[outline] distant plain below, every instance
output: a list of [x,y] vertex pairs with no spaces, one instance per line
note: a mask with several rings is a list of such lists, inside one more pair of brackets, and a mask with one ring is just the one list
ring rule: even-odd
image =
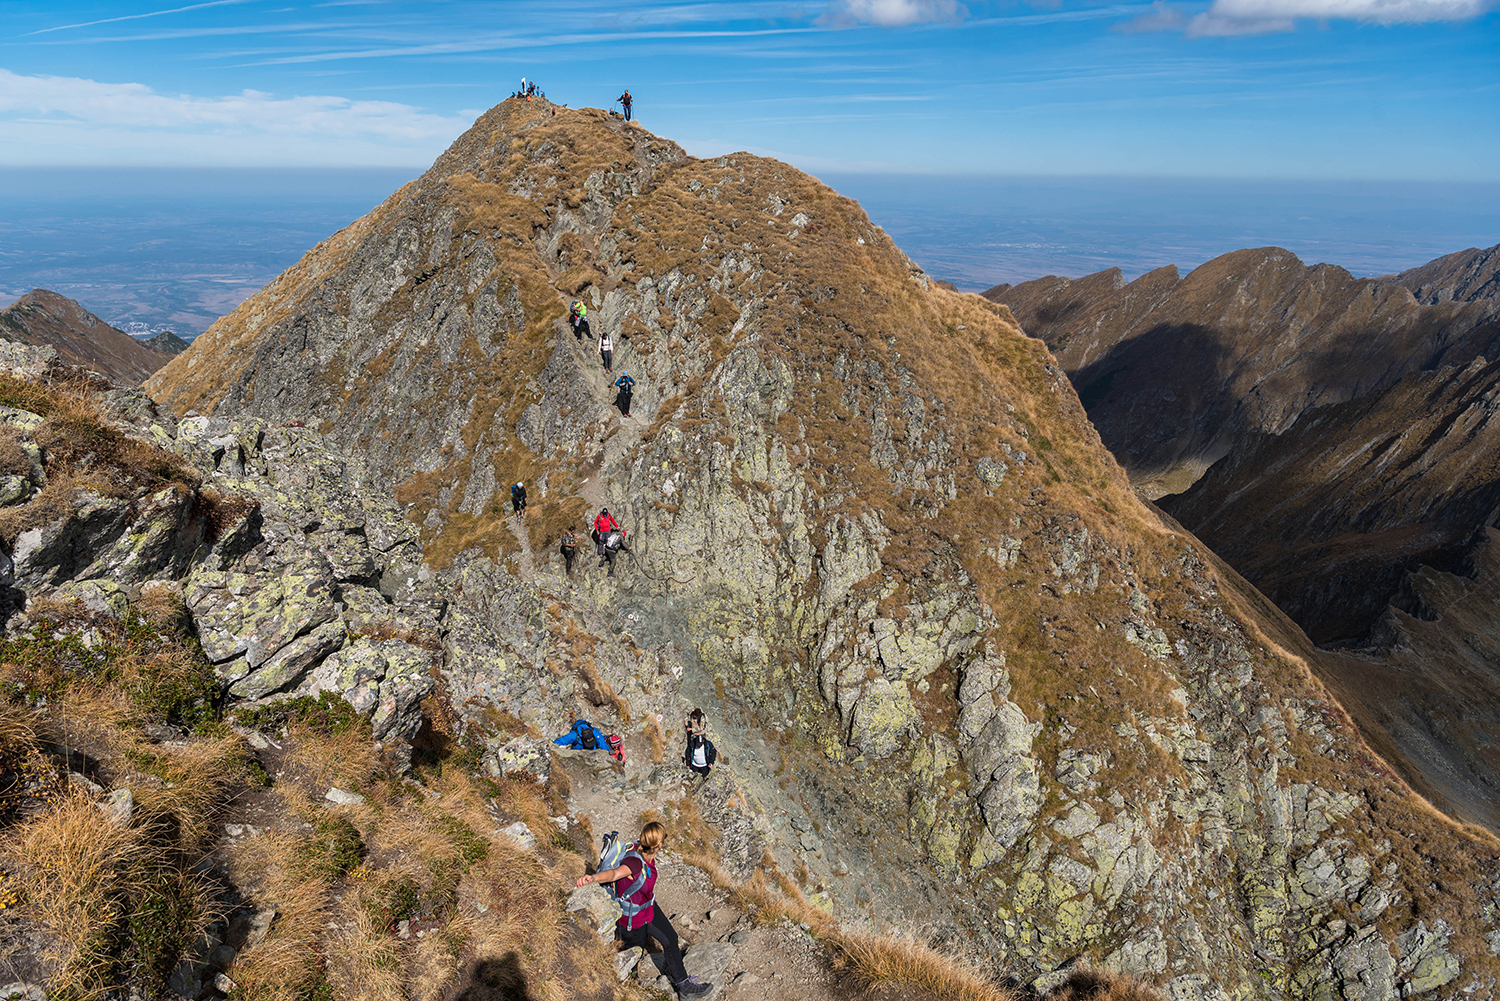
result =
[[[1185,271],[1232,249],[1273,245],[1287,248],[1309,263],[1331,262],[1362,276],[1394,273],[1450,252],[1500,243],[1500,185],[1403,182],[1256,181],[1167,179],[959,177],[846,174],[821,177],[841,193],[853,198],[930,274],[969,292],[1054,274],[1076,277],[1118,265],[1129,278],[1170,263]],[[132,333],[168,329],[190,338],[242,302],[322,239],[362,215],[419,172],[415,170],[300,170],[295,171],[0,169],[0,307],[34,287],[52,288]]]

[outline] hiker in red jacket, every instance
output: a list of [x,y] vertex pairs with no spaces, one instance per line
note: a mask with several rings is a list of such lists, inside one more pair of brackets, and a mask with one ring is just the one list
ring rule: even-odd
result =
[[604,543],[611,532],[619,529],[619,525],[609,513],[607,508],[603,508],[593,523],[592,538],[596,545],[596,554],[604,560]]

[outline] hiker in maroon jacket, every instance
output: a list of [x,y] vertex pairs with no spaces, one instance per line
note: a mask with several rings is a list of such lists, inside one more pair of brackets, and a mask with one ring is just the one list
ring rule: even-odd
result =
[[[639,840],[617,868],[579,877],[574,886],[581,887],[589,883],[614,883],[611,894],[620,904],[623,913],[617,924],[619,935],[626,948],[639,946],[645,949],[647,934],[663,946],[664,971],[680,997],[697,997],[712,991],[712,984],[701,982],[686,973],[677,934],[665,914],[654,905],[654,889],[657,877],[657,856],[665,838],[665,826],[658,822],[651,822],[643,827]],[[650,962],[649,958],[643,955],[640,962]]]

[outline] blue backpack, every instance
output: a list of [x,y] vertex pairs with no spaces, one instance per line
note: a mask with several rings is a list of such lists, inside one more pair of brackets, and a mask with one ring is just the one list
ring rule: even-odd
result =
[[595,872],[603,872],[620,867],[627,858],[634,857],[642,863],[640,876],[623,891],[617,892],[614,883],[606,884],[605,888],[620,907],[627,920],[633,917],[651,903],[640,904],[632,903],[629,899],[643,887],[651,871],[651,866],[640,852],[638,842],[623,842],[615,830],[603,836],[599,861]]

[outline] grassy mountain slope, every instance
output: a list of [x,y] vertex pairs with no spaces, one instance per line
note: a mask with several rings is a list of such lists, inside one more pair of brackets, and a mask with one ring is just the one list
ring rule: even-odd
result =
[[[683,694],[744,718],[745,812],[817,904],[847,918],[923,921],[994,956],[997,967],[1032,978],[1079,954],[1165,982],[1175,997],[1381,997],[1494,989],[1494,841],[1431,810],[1373,753],[1308,668],[1306,638],[1196,541],[1139,503],[1046,344],[1022,335],[1004,307],[934,286],[853,203],[784,164],[740,154],[705,161],[601,112],[510,101],[483,116],[430,170],[219,322],[148,384],[172,408],[304,423],[322,430],[421,526],[428,563],[457,575],[445,614],[445,675],[457,705],[495,707],[547,733],[572,714],[557,696],[554,629],[576,647],[676,644]],[[612,626],[583,635],[564,625],[565,603],[537,600],[502,655],[474,641],[506,590],[486,568],[499,567],[520,592],[550,572],[558,530],[604,503],[631,528],[634,553],[615,576],[587,575],[569,600]],[[596,354],[562,320],[577,296],[638,383],[630,421],[621,419]],[[660,683],[646,672],[612,689],[623,728],[653,727],[630,712]],[[526,521],[503,516],[506,483],[529,484],[534,509]],[[818,826],[787,827],[790,809]]]

